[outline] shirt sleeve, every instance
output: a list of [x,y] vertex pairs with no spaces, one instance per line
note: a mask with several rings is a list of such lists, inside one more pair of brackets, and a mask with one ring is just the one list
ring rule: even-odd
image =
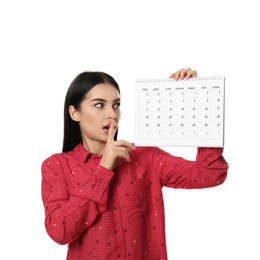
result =
[[113,177],[114,173],[103,167],[98,165],[93,171],[92,175],[87,175],[86,180],[82,183],[76,183],[69,188],[62,169],[60,166],[59,162],[55,157],[51,157],[42,162],[42,198],[45,210],[45,224],[46,230],[50,237],[56,242],[60,244],[66,244],[76,240],[82,232],[90,227],[99,214],[104,213],[107,209],[107,202],[109,189],[109,185]]
[[223,148],[198,148],[197,151],[196,161],[191,161],[183,159],[184,158],[174,156],[164,151],[159,148],[154,148],[152,155],[153,166],[156,173],[162,186],[174,188],[194,189],[205,188],[213,187],[222,184],[225,180],[227,175],[228,165],[223,156],[222,157]]

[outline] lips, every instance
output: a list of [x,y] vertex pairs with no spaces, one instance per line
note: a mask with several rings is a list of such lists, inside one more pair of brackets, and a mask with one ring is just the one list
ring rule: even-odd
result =
[[[112,123],[110,123],[106,125],[102,128],[108,130],[109,130],[110,124]],[[114,128],[115,130],[116,128],[116,123]]]

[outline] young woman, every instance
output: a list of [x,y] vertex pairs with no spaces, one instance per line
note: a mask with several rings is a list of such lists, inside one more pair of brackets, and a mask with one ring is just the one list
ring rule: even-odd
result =
[[[83,72],[74,79],[69,88],[65,99],[64,116],[64,134],[63,153],[54,154],[45,160],[42,165],[42,195],[46,216],[45,223],[46,229],[50,237],[59,244],[68,244],[67,260],[105,259],[166,260],[167,256],[165,236],[165,221],[162,191],[163,186],[188,189],[212,187],[222,184],[225,180],[228,166],[222,155],[223,148],[198,148],[196,161],[190,161],[171,155],[156,147],[136,147],[131,143],[123,140],[117,141],[117,134],[120,117],[120,92],[119,87],[115,80],[106,73],[98,72]],[[177,79],[189,78],[197,76],[197,72],[190,69],[181,69],[169,77]]]

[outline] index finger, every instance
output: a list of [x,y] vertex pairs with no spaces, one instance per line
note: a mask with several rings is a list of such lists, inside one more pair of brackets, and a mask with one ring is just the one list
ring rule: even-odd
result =
[[197,77],[197,71],[195,70],[191,70],[190,72],[189,70],[186,76],[187,80],[188,79],[192,77]]
[[107,143],[108,142],[112,142],[114,141],[114,137],[115,133],[116,132],[114,128],[115,128],[115,122],[112,118],[111,121],[109,128],[108,135]]

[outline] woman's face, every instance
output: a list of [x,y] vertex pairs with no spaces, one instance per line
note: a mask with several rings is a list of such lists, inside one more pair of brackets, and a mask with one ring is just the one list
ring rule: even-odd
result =
[[117,89],[113,85],[106,83],[101,83],[93,87],[87,94],[85,98],[82,102],[79,110],[75,112],[81,129],[83,140],[90,142],[96,141],[101,142],[107,142],[108,132],[109,126],[111,122],[111,119],[114,119],[116,126],[115,132],[118,127],[121,115],[120,108],[120,95]]

